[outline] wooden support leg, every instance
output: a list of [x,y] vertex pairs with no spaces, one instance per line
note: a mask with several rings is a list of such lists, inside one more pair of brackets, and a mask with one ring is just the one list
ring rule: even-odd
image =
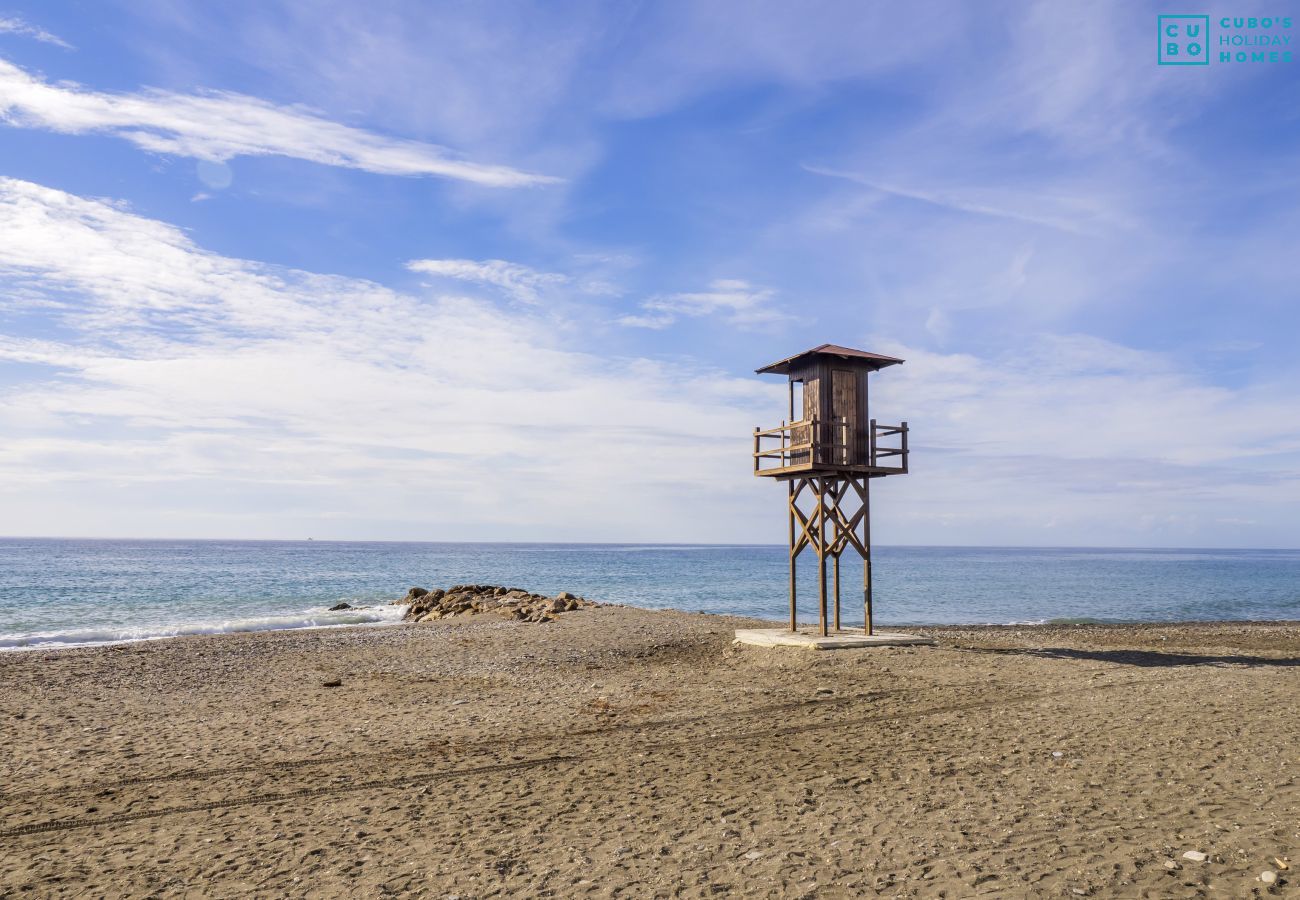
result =
[[864,593],[865,633],[869,635],[873,634],[873,613],[872,606],[873,594],[871,558],[870,507],[870,478],[864,478],[864,489],[862,494],[863,508],[863,546],[866,551],[864,558]]
[[864,603],[865,633],[869,635],[873,634],[872,607],[872,586],[871,563],[869,558],[864,559]]
[[796,579],[796,564],[797,556],[795,551],[796,541],[796,525],[795,512],[793,508],[795,488],[793,480],[789,480],[788,485],[789,552],[789,595],[790,617],[790,632],[797,632]]
[[840,581],[840,558],[837,553],[833,557],[834,594],[834,627],[837,632],[841,629],[841,604]]
[[826,484],[824,478],[818,478],[815,485],[818,506],[817,521],[817,551],[819,567],[819,624],[820,632],[823,637],[828,636],[828,610],[826,560],[827,548],[827,527]]

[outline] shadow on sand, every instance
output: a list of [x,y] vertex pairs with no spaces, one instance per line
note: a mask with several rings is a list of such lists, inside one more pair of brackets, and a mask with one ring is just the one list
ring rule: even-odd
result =
[[1206,655],[1140,650],[1093,650],[1069,648],[1001,648],[961,647],[964,651],[987,653],[1020,655],[1051,659],[1074,659],[1146,667],[1220,666],[1269,667],[1300,667],[1300,657],[1265,657],[1253,655]]

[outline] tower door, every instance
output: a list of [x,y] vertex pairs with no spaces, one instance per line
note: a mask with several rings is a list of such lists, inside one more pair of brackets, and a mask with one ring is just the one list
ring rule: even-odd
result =
[[858,459],[857,437],[859,433],[857,390],[857,373],[850,371],[832,370],[831,420],[828,431],[829,451],[827,455],[832,463],[842,465],[855,465]]
[[[819,436],[811,425],[795,428],[791,438],[795,444],[813,444],[813,452],[799,451],[792,456],[795,463],[819,462],[821,456],[818,452]],[[820,403],[820,380],[812,376],[804,381],[802,395],[803,401],[802,420],[808,422],[821,418]]]

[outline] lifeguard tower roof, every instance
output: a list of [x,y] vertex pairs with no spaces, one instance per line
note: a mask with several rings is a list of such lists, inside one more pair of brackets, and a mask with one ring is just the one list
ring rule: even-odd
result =
[[788,374],[795,363],[808,357],[821,355],[860,360],[872,370],[878,370],[887,366],[904,363],[902,359],[832,344],[823,344],[809,350],[799,353],[755,370],[759,374]]

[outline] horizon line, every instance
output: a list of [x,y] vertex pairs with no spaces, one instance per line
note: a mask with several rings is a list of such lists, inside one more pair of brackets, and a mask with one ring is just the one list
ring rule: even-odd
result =
[[[609,547],[630,546],[747,548],[788,548],[785,543],[659,541],[655,540],[601,541],[487,540],[446,540],[311,538],[148,537],[59,536],[43,535],[0,535],[0,541],[84,541],[160,543],[165,542],[190,543],[251,543],[394,544],[431,545],[442,544],[492,546],[507,545],[602,546]],[[1229,547],[1173,545],[1013,544],[907,544],[873,543],[873,547],[887,547],[899,549],[1015,549],[1038,550],[1124,550],[1243,551],[1300,552],[1300,547]]]

